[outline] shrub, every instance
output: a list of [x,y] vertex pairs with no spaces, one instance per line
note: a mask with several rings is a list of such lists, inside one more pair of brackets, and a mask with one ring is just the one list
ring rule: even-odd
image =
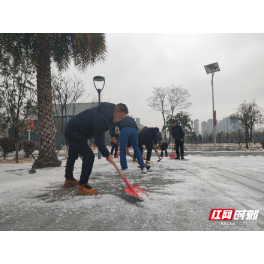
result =
[[260,142],[260,145],[261,143],[263,150],[264,148],[264,142]]
[[[8,154],[9,153],[13,153],[11,152],[15,151],[15,138],[11,137],[2,137],[4,138],[0,138],[0,150],[3,152],[4,160]],[[19,151],[22,147],[22,145],[20,144],[18,144],[19,148]]]
[[21,144],[22,144],[24,153],[25,153],[25,156],[23,157],[28,158],[31,154],[32,156],[32,154],[34,151],[35,146],[39,143],[36,142],[31,140],[22,140],[18,142]]

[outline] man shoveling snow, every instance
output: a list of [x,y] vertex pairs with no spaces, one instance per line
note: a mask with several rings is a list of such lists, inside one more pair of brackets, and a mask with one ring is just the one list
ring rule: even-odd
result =
[[[113,159],[105,145],[104,134],[112,124],[120,121],[125,117],[128,112],[128,109],[126,105],[121,103],[116,105],[111,103],[101,103],[99,106],[88,109],[80,113],[71,119],[67,124],[65,130],[65,136],[69,145],[69,152],[66,164],[64,187],[67,187],[79,185],[77,194],[82,195],[94,195],[99,194],[97,190],[91,187],[88,183],[89,177],[92,171],[94,160],[94,153],[88,145],[87,140],[94,137],[95,143],[102,155],[107,161],[111,162]],[[82,159],[82,169],[79,182],[73,176],[73,171],[75,162],[78,158],[79,154]]]

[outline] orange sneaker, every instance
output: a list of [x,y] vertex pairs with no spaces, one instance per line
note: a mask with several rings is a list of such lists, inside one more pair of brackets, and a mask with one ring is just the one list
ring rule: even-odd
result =
[[80,185],[79,186],[77,192],[78,195],[97,195],[98,193],[98,191],[90,186],[89,186],[87,182],[84,186],[84,184]]
[[64,183],[63,187],[70,187],[74,186],[79,185],[79,181],[74,178],[70,179],[66,179]]

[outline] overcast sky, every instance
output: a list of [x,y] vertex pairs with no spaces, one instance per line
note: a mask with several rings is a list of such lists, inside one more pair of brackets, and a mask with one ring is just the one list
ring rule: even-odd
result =
[[77,76],[83,80],[87,92],[90,92],[97,96],[93,83],[93,77],[97,75],[104,76],[106,81],[102,100],[114,103],[124,102],[129,108],[129,114],[135,117],[139,117],[142,124],[151,127],[156,126],[162,129],[163,121],[161,113],[153,111],[148,105],[146,99],[152,96],[153,87],[168,87],[172,85],[181,85],[190,92],[192,106],[187,109],[193,120],[198,119],[202,122],[212,118],[212,99],[211,74],[206,74],[204,65],[218,62],[221,71],[214,74],[214,100],[218,121],[235,112],[240,103],[245,99],[249,101],[255,98],[260,106],[264,107],[264,34],[146,34],[142,33],[138,34],[113,34],[107,33],[106,38],[108,49],[107,59],[105,63],[101,63],[89,69],[83,74],[79,73],[72,66],[70,71],[75,72]]

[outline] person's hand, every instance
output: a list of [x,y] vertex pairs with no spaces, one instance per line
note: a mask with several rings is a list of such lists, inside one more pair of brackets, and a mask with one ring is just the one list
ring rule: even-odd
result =
[[107,161],[111,163],[112,163],[113,159],[113,157],[110,153],[108,157],[106,157],[106,159]]
[[183,141],[183,139],[180,140]]

